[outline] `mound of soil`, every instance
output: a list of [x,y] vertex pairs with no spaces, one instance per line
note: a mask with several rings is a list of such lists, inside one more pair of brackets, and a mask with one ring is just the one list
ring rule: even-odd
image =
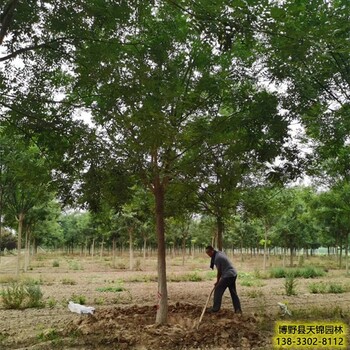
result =
[[73,334],[79,341],[76,345],[80,347],[92,349],[105,349],[109,348],[128,349],[196,349],[200,348],[241,349],[262,349],[269,343],[269,339],[263,338],[263,332],[258,332],[259,320],[253,316],[235,315],[231,310],[223,310],[215,314],[205,314],[200,324],[198,324],[202,309],[194,305],[177,303],[173,305],[169,305],[168,324],[164,326],[155,325],[156,307],[144,306],[115,307],[97,311],[92,315],[78,315],[76,319],[67,324],[62,333],[63,337],[72,339]]

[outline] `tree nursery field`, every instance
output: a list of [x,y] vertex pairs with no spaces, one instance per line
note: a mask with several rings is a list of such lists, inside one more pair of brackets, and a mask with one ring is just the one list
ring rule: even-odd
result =
[[[22,273],[19,279],[15,279],[16,256],[1,257],[0,266],[1,313],[0,322],[0,349],[7,349],[216,349],[272,349],[272,341],[276,321],[308,320],[314,322],[339,321],[347,323],[350,319],[350,280],[344,270],[339,270],[333,260],[327,257],[312,257],[303,259],[292,276],[291,269],[282,267],[282,258],[270,255],[266,271],[261,270],[262,257],[230,255],[239,271],[237,288],[242,303],[243,315],[234,315],[228,290],[224,295],[222,309],[216,314],[205,313],[199,324],[199,320],[215,280],[215,271],[210,271],[208,259],[203,256],[187,257],[183,265],[181,256],[167,257],[168,321],[167,325],[156,325],[155,320],[158,300],[157,293],[157,263],[155,257],[142,258],[136,256],[133,271],[129,269],[128,256],[118,257],[114,268],[110,257],[87,257],[76,255],[62,255],[48,253],[35,256],[28,272]],[[68,301],[96,308],[93,314],[77,314],[68,309]],[[285,304],[292,315],[284,315],[278,303]]]

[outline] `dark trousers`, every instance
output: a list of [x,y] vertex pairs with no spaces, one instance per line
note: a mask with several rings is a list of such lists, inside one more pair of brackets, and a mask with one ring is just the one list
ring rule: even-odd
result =
[[218,284],[216,285],[214,293],[214,302],[212,310],[214,311],[218,311],[220,310],[222,301],[222,297],[227,287],[228,288],[229,288],[232,300],[234,310],[237,313],[241,312],[241,307],[239,298],[237,294],[236,287],[236,282],[237,276],[235,277],[225,278],[221,278]]

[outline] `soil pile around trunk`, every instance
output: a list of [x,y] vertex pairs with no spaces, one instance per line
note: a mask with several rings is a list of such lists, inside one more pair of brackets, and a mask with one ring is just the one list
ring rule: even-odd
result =
[[149,306],[140,307],[134,306],[123,308],[119,307],[97,310],[94,315],[77,315],[77,319],[70,322],[63,331],[65,337],[71,337],[74,333],[79,340],[79,346],[86,348],[94,348],[99,349],[108,348],[129,349],[196,349],[200,348],[241,349],[262,349],[269,343],[269,339],[264,339],[258,329],[259,325],[259,319],[252,316],[236,315],[230,310],[222,310],[216,314],[205,314],[199,327],[197,328],[199,319],[202,309],[195,305],[178,303],[169,306],[168,325],[163,326],[155,325],[156,308]]

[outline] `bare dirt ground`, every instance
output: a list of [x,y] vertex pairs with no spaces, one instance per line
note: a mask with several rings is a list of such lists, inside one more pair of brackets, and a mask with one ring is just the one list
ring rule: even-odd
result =
[[[31,349],[35,350],[54,349],[232,349],[272,349],[272,339],[275,321],[282,318],[277,302],[287,303],[290,309],[300,315],[309,314],[319,320],[325,316],[322,310],[334,310],[328,313],[330,318],[336,314],[349,320],[350,293],[334,294],[309,294],[307,287],[308,283],[322,280],[328,282],[331,276],[332,280],[344,284],[349,283],[344,271],[329,271],[326,277],[310,281],[303,279],[298,281],[296,296],[285,296],[284,279],[265,279],[251,277],[260,274],[258,270],[262,260],[248,258],[242,263],[236,263],[242,277],[251,275],[250,283],[243,283],[244,279],[239,277],[237,286],[242,305],[243,316],[234,315],[228,291],[224,295],[222,309],[218,314],[205,314],[199,326],[198,321],[215,279],[212,275],[208,275],[208,259],[199,257],[195,259],[188,257],[183,267],[181,258],[169,258],[167,264],[169,304],[168,324],[164,326],[155,325],[157,302],[156,260],[150,256],[145,262],[139,257],[138,269],[130,271],[125,268],[128,264],[128,258],[118,258],[115,268],[111,267],[111,259],[107,257],[54,256],[46,254],[32,260],[30,271],[21,274],[21,280],[30,279],[38,282],[44,295],[45,307],[41,308],[17,310],[6,310],[0,303],[0,349]],[[0,289],[5,288],[14,277],[16,258],[12,256],[1,257],[0,266]],[[86,305],[95,307],[96,311],[93,315],[80,315],[70,312],[67,306],[69,300],[80,301]]]

